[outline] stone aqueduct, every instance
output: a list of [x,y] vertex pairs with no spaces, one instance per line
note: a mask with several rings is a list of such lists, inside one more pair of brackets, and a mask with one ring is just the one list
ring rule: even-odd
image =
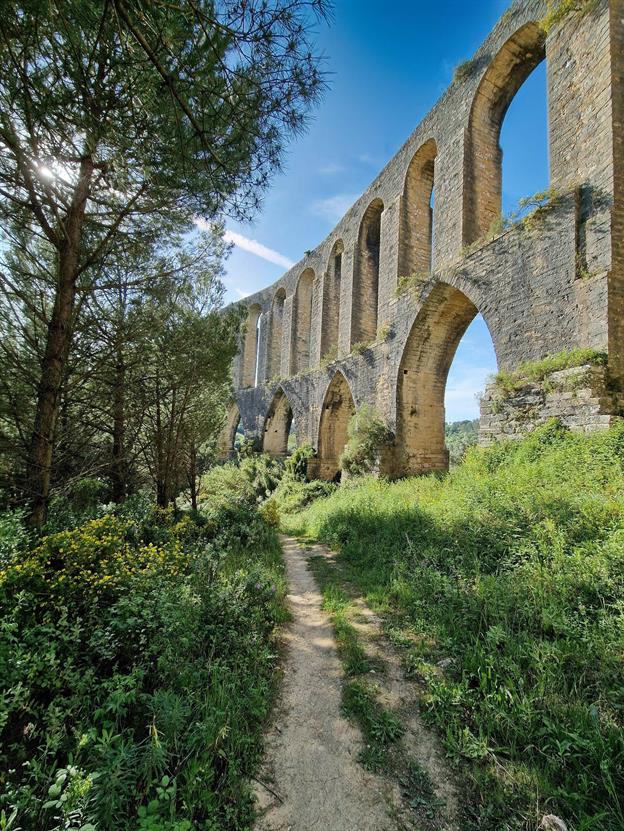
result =
[[[310,441],[319,451],[310,473],[327,479],[336,476],[349,418],[355,408],[369,403],[385,421],[395,438],[380,458],[380,471],[392,477],[447,468],[448,460],[444,438],[444,394],[447,375],[459,341],[477,312],[482,313],[491,334],[500,370],[580,346],[608,352],[608,367],[575,369],[573,382],[528,387],[500,402],[490,386],[481,403],[481,441],[519,432],[555,413],[574,428],[586,430],[608,425],[620,412],[624,364],[624,0],[578,2],[585,12],[569,14],[546,34],[540,22],[548,12],[546,0],[516,0],[463,71],[394,157],[324,241],[271,286],[246,299],[247,321],[234,368],[234,397],[219,444],[224,456],[232,448],[238,423],[267,453],[284,455],[292,422],[298,442]],[[518,222],[500,231],[502,153],[498,142],[505,113],[523,82],[543,59],[547,62],[551,188],[556,197],[529,222]],[[398,279],[412,274],[411,291],[397,296]]]

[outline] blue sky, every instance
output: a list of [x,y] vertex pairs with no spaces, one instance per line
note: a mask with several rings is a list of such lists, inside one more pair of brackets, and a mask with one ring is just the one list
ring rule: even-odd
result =
[[[463,0],[440,0],[435,4],[392,0],[381,7],[372,0],[336,0],[333,23],[318,26],[317,44],[326,56],[329,87],[305,134],[295,139],[288,149],[283,172],[276,176],[266,194],[262,211],[251,224],[228,222],[228,232],[236,244],[227,264],[227,300],[237,300],[277,280],[286,268],[323,240],[350,205],[391,158],[451,82],[455,66],[472,56],[509,4],[504,0],[483,0],[478,4],[468,4]],[[519,199],[543,189],[548,185],[547,174],[545,70],[543,64],[527,81],[512,104],[504,124],[501,140],[505,158],[503,189],[504,208],[511,211]],[[463,337],[449,376],[446,400],[448,420],[478,417],[477,393],[483,389],[486,376],[497,370],[491,342],[485,323],[478,317]]]

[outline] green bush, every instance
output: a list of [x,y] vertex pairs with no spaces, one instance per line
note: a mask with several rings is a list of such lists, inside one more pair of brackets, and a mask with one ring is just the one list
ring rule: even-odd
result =
[[284,466],[285,476],[298,481],[305,482],[307,475],[307,468],[308,460],[315,456],[316,452],[310,443],[304,443],[293,451],[291,455],[285,461]]
[[47,536],[17,558],[10,558],[0,575],[0,814],[14,815],[14,827],[30,831],[73,828],[94,831],[220,831],[251,828],[252,804],[248,782],[260,754],[262,724],[270,705],[275,674],[276,651],[271,637],[276,623],[284,618],[281,556],[275,533],[258,514],[255,486],[239,472],[221,469],[213,474],[214,494],[204,493],[201,512],[181,514],[155,508],[136,498],[115,515],[109,514]]
[[572,434],[553,421],[524,440],[466,452],[466,460],[443,480],[432,476],[389,484],[371,477],[315,503],[299,515],[282,517],[287,528],[319,538],[336,548],[349,578],[398,628],[406,628],[405,666],[423,686],[426,717],[440,728],[449,754],[465,773],[468,791],[465,827],[490,831],[537,828],[540,812],[562,815],[572,829],[624,829],[624,582],[624,426],[591,435]]
[[389,435],[385,424],[378,419],[372,407],[365,405],[355,412],[348,423],[348,440],[340,459],[341,469],[346,473],[353,476],[363,475],[372,471],[375,467],[378,461],[380,450],[389,441]]
[[26,530],[24,524],[25,511],[14,510],[0,513],[0,571],[8,566],[27,548],[29,541],[29,535]]

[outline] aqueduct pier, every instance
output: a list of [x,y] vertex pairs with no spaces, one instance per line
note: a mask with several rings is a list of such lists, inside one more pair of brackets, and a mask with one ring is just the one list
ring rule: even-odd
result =
[[[325,240],[271,286],[244,300],[248,316],[233,369],[234,397],[220,441],[221,453],[230,452],[238,424],[268,453],[284,455],[292,423],[299,443],[310,441],[319,452],[312,473],[330,479],[336,475],[351,412],[368,403],[387,424],[394,438],[380,457],[380,471],[392,477],[447,468],[448,460],[444,438],[444,397],[447,375],[460,339],[477,313],[482,313],[492,338],[499,368],[505,370],[582,346],[608,354],[607,367],[578,367],[502,398],[491,385],[481,401],[481,442],[519,433],[555,414],[575,429],[588,430],[608,426],[620,412],[624,371],[624,0],[579,1],[578,7],[546,32],[542,23],[548,11],[546,0],[516,0],[429,114]],[[529,219],[501,228],[502,153],[499,142],[502,123],[511,101],[530,73],[545,59],[547,67],[551,199]],[[409,276],[405,293],[396,292],[400,279]]]

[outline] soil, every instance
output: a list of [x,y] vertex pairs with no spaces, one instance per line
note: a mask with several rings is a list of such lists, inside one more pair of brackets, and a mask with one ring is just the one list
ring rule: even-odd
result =
[[400,716],[405,728],[404,743],[406,750],[426,771],[433,785],[440,808],[436,823],[420,822],[402,798],[401,788],[389,779],[367,772],[357,761],[364,744],[360,732],[341,712],[341,693],[344,676],[336,648],[331,622],[322,608],[322,594],[308,566],[308,558],[322,556],[332,561],[333,553],[320,544],[304,549],[292,538],[281,536],[290,591],[288,597],[292,620],[285,630],[284,680],[271,727],[266,738],[265,761],[255,783],[258,816],[255,831],[402,831],[406,829],[458,831],[458,796],[436,737],[421,723],[417,710],[418,691],[403,675],[400,656],[383,635],[382,621],[359,599],[355,600],[356,618],[353,622],[366,653],[384,663],[385,670],[378,679],[383,702]]

